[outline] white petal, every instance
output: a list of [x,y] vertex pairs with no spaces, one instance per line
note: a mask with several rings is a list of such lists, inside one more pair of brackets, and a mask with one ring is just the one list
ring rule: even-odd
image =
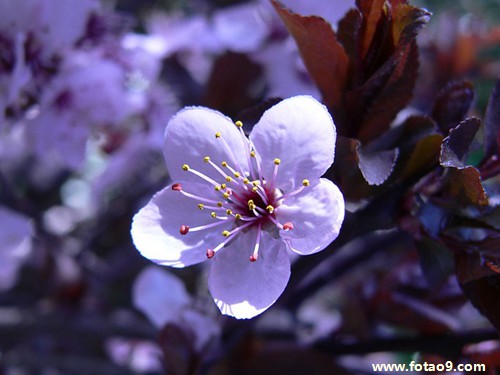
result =
[[272,177],[274,169],[274,159],[278,157],[281,161],[275,186],[285,190],[300,186],[303,179],[315,179],[323,175],[333,162],[336,136],[336,130],[332,119],[325,106],[309,96],[296,96],[280,102],[265,112],[250,134],[250,138],[262,160],[261,162],[264,177],[268,179]]
[[[212,167],[204,161],[204,157],[209,156],[213,162],[221,166],[221,161],[226,161],[235,169],[239,170],[235,164],[241,165],[244,170],[249,171],[246,154],[248,148],[234,123],[227,117],[217,111],[200,107],[189,107],[180,111],[171,119],[166,128],[164,154],[168,171],[173,180],[200,181],[199,177],[182,170],[183,164],[188,164],[190,168],[197,170],[217,181],[223,181],[223,177]],[[221,138],[214,137],[217,132],[221,133]],[[224,142],[228,144],[228,148],[224,147]]]
[[232,316],[241,319],[251,318],[261,313],[271,306],[279,297],[287,285],[290,274],[290,263],[285,244],[281,241],[273,238],[266,232],[262,232],[258,261],[252,262],[248,259],[253,252],[256,235],[256,231],[249,231],[248,233],[242,234],[229,246],[221,250],[210,260],[211,264],[209,279],[209,289],[217,305],[223,314]]
[[338,236],[345,214],[344,198],[338,187],[329,180],[321,178],[318,183],[305,188],[301,193],[285,200],[276,210],[276,217],[280,223],[292,222],[294,229],[286,231],[280,231],[281,236],[290,246],[292,250],[302,255],[312,254],[322,250],[327,246]]
[[151,266],[144,269],[136,279],[133,286],[132,295],[134,306],[144,313],[154,325],[160,328],[169,322],[179,322],[179,316],[183,309],[187,307],[191,300],[182,281],[171,273],[162,270],[157,267]]
[[[169,186],[152,197],[150,202],[135,215],[132,224],[131,233],[133,241],[136,247],[143,256],[159,264],[176,267],[182,267],[201,262],[206,260],[206,249],[214,247],[225,239],[220,233],[230,224],[224,224],[219,227],[181,235],[179,231],[181,225],[187,225],[193,227],[215,222],[208,210],[199,210],[195,200],[185,197],[179,191],[174,191]],[[190,187],[190,192],[202,192],[204,186],[192,183]],[[205,191],[204,196],[210,195],[210,191]]]

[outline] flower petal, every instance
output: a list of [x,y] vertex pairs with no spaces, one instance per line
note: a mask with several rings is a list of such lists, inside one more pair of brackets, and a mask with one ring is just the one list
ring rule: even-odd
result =
[[[197,170],[217,181],[224,179],[213,167],[204,162],[204,157],[209,156],[211,160],[220,166],[223,160],[239,171],[238,164],[246,171],[248,171],[247,153],[248,147],[238,129],[230,119],[217,111],[200,107],[188,107],[178,112],[168,123],[165,134],[164,152],[167,168],[173,180],[200,181],[199,177],[181,170],[184,164],[188,164],[190,168]],[[220,139],[215,136],[216,132],[222,133]],[[223,146],[225,141],[228,147]]]
[[293,229],[287,231],[281,230],[280,235],[289,245],[292,250],[302,255],[312,254],[322,250],[327,246],[338,236],[345,214],[344,198],[337,186],[327,179],[320,178],[317,183],[306,188],[299,194],[286,199],[276,210],[276,216],[279,222],[283,223],[290,222],[293,224]]
[[[150,202],[135,215],[132,224],[131,233],[133,241],[136,247],[143,256],[159,264],[176,267],[182,267],[201,262],[206,260],[206,248],[213,248],[224,240],[220,233],[231,224],[222,223],[220,227],[194,232],[190,232],[185,235],[179,233],[181,224],[193,227],[215,222],[207,210],[199,210],[196,201],[181,194],[169,186],[154,195]],[[206,185],[191,183],[189,187],[190,192],[197,193],[210,197],[211,190],[204,191]]]
[[266,232],[262,232],[259,255],[255,262],[251,262],[249,258],[252,253],[256,234],[254,230],[247,233],[242,234],[231,244],[218,252],[210,262],[212,262],[209,277],[209,289],[217,305],[222,313],[240,319],[246,319],[251,318],[261,313],[271,306],[279,297],[287,285],[290,274],[290,263],[285,244],[281,241],[273,238]]
[[268,180],[273,176],[274,166],[273,160],[277,158],[281,160],[275,186],[285,190],[294,188],[300,185],[303,179],[315,179],[323,175],[333,162],[336,136],[336,130],[332,119],[325,106],[309,96],[296,96],[282,101],[266,111],[251,132],[250,137],[261,160],[263,174]]

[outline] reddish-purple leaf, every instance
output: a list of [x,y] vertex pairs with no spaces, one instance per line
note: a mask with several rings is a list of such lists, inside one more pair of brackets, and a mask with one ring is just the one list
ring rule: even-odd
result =
[[219,110],[232,118],[243,109],[248,108],[254,105],[258,99],[255,94],[255,82],[258,82],[262,70],[260,66],[252,61],[244,54],[232,53],[227,53],[216,60],[206,87],[203,100],[205,106]]
[[452,252],[440,243],[427,237],[425,237],[416,242],[417,248],[419,254],[420,264],[425,278],[431,288],[437,288],[443,284],[454,271],[454,261]]
[[276,1],[272,0],[272,4],[296,42],[306,67],[310,75],[320,90],[323,96],[323,100],[328,106],[332,107],[342,106],[343,98],[343,92],[346,88],[348,76],[348,57],[342,46],[338,42],[335,33],[330,24],[321,17],[313,16],[304,17],[294,13],[284,8]]
[[455,169],[453,168],[449,170],[449,175],[448,188],[450,195],[457,198],[462,204],[466,205],[471,204],[483,206],[488,204],[488,198],[482,185],[479,171],[474,167],[468,166],[461,169]]
[[195,374],[199,359],[193,346],[195,338],[192,332],[176,324],[167,324],[160,333],[159,339],[159,343],[164,355],[165,364],[168,374],[177,375],[186,375]]
[[400,53],[393,71],[383,88],[373,100],[365,113],[363,124],[358,135],[360,140],[370,140],[378,136],[389,128],[391,123],[402,108],[406,106],[411,99],[414,86],[418,71],[418,49],[414,42],[404,48]]
[[481,124],[480,120],[477,118],[468,118],[455,127],[451,129],[448,136],[444,139],[441,147],[440,160],[440,164],[444,167],[464,168],[467,163],[467,157],[469,152],[469,148],[473,140],[475,135]]

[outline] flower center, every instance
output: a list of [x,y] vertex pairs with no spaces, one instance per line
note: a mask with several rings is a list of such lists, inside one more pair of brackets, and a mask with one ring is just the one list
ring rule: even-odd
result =
[[255,262],[259,255],[260,240],[263,231],[292,230],[294,225],[290,222],[281,223],[276,219],[276,214],[284,200],[301,192],[305,187],[309,186],[309,181],[305,179],[299,188],[285,194],[281,190],[277,189],[275,184],[281,160],[277,158],[271,161],[274,165],[272,177],[267,180],[262,174],[261,161],[251,143],[242,130],[242,123],[237,120],[236,124],[246,147],[246,165],[241,165],[220,132],[215,133],[215,137],[225,150],[228,160],[217,164],[208,156],[203,157],[204,164],[219,176],[216,180],[208,175],[185,164],[181,167],[185,172],[193,174],[212,187],[216,192],[217,200],[212,196],[201,196],[189,191],[189,186],[184,186],[179,183],[173,183],[172,189],[195,201],[199,210],[211,217],[209,224],[194,227],[190,227],[186,224],[181,225],[179,231],[181,235],[186,235],[190,232],[212,229],[221,226],[228,228],[222,231],[222,240],[215,248],[206,250],[206,256],[210,259],[221,249],[240,234],[251,230],[255,231],[255,240],[250,261]]

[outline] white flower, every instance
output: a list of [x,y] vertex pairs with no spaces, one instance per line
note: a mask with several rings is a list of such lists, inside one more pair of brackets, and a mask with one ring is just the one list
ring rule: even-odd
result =
[[165,135],[165,157],[167,168],[174,183],[156,194],[148,204],[135,215],[131,232],[135,245],[142,255],[161,265],[184,267],[210,258],[209,290],[221,312],[238,318],[251,318],[261,313],[274,303],[286,287],[290,273],[290,262],[287,249],[302,255],[315,253],[323,249],[338,236],[344,216],[344,202],[342,194],[332,182],[320,177],[333,162],[336,133],[333,121],[325,107],[310,96],[297,96],[282,101],[266,111],[247,139],[239,122],[234,123],[219,112],[205,108],[193,107],[182,110],[168,123]]
[[195,308],[195,300],[187,291],[182,281],[172,274],[164,271],[156,267],[151,266],[144,269],[138,276],[134,283],[132,292],[134,305],[145,314],[148,318],[156,327],[161,328],[168,324],[174,324],[190,331],[194,334],[194,339],[193,346],[200,353],[209,343],[214,342],[220,334],[220,327],[214,319],[205,311]]

